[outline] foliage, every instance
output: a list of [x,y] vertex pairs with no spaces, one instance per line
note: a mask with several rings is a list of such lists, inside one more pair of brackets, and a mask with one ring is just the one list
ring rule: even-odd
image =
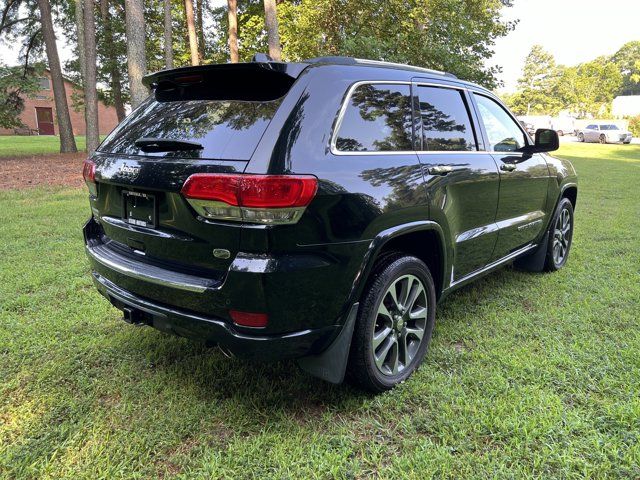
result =
[[623,76],[618,65],[607,57],[601,57],[572,67],[556,66],[553,56],[537,45],[532,48],[526,59],[522,77],[518,83],[518,91],[506,97],[505,101],[518,115],[537,114],[554,115],[565,109],[580,117],[605,115],[609,113],[612,99],[619,94],[623,81]]
[[622,95],[640,95],[640,41],[632,41],[625,44],[613,55],[612,60],[618,67],[623,77],[623,84],[619,94]]
[[43,65],[38,65],[26,68],[6,66],[0,63],[0,128],[10,128],[19,127],[23,125],[19,117],[24,109],[24,98],[32,95],[39,90],[39,83],[38,78],[42,73]]
[[628,125],[629,130],[633,135],[635,137],[640,137],[640,115],[639,115],[629,119],[629,127]]
[[556,98],[549,94],[558,79],[558,70],[553,55],[544,50],[541,45],[534,45],[525,60],[522,77],[518,81],[518,90],[516,94],[509,98],[510,105],[516,114],[527,115],[556,114],[560,106]]
[[[496,39],[507,34],[516,24],[500,20],[500,10],[511,3],[495,0],[414,0],[410,2],[403,0],[390,0],[383,2],[376,0],[341,1],[337,0],[284,0],[277,5],[284,59],[291,61],[326,55],[342,55],[404,63],[452,72],[462,78],[481,83],[491,88],[498,84],[496,76],[499,71],[498,67],[487,67],[484,62],[493,55],[492,48]],[[241,60],[248,60],[257,52],[266,52],[266,33],[264,29],[264,13],[261,0],[249,0],[238,4],[239,38]],[[226,8],[212,11],[217,31],[226,32]],[[212,55],[227,58],[226,34],[219,37]]]
[[558,154],[571,157],[581,177],[574,243],[566,269],[553,274],[535,275],[505,268],[453,294],[438,306],[437,325],[425,363],[411,379],[390,392],[373,397],[346,386],[331,386],[300,371],[294,362],[259,364],[232,359],[185,339],[125,324],[120,315],[94,288],[82,246],[81,227],[90,213],[85,189],[34,188],[0,194],[0,477],[8,479],[152,478],[231,479],[266,478],[316,479],[337,478],[636,478],[640,477],[639,363],[640,339],[640,217],[637,213],[637,172],[640,165],[640,145],[563,144]]

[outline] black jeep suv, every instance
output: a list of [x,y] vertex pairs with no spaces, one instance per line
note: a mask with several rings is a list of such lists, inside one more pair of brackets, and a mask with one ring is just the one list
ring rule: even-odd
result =
[[205,342],[240,357],[263,359],[295,358],[302,368],[328,381],[340,383],[346,374],[366,388],[381,392],[406,379],[423,360],[432,333],[437,302],[456,289],[513,260],[528,270],[553,271],[565,265],[571,243],[577,190],[576,175],[571,163],[543,154],[559,147],[555,131],[538,129],[533,142],[515,118],[491,92],[445,73],[408,66],[339,57],[323,57],[296,63],[276,63],[263,56],[250,63],[201,66],[163,71],[144,78],[153,94],[121,123],[83,165],[93,215],[83,230],[96,288],[123,313],[125,320]]

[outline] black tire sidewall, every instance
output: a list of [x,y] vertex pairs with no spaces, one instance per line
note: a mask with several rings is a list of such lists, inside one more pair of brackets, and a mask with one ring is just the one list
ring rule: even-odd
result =
[[[434,283],[428,267],[416,257],[399,255],[390,257],[375,271],[362,297],[355,330],[352,348],[353,355],[349,362],[356,366],[351,376],[354,380],[369,390],[378,391],[385,391],[406,380],[420,364],[427,351],[431,338],[435,321],[435,306],[436,300]],[[371,339],[375,325],[378,308],[384,294],[393,282],[400,277],[409,274],[414,275],[420,279],[427,293],[428,309],[427,323],[423,339],[418,351],[409,366],[395,376],[387,376],[380,372],[375,364]]]

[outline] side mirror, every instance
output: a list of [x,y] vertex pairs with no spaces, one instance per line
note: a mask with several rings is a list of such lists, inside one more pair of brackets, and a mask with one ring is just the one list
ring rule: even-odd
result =
[[535,141],[534,145],[530,145],[523,147],[520,151],[526,154],[540,153],[554,151],[559,148],[559,137],[556,131],[551,129],[538,129],[535,133]]

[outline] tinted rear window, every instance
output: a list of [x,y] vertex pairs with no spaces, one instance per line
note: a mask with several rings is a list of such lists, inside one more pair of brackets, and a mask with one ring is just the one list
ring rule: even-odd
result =
[[422,86],[418,88],[419,95],[423,142],[423,149],[433,151],[461,151],[476,150],[476,142],[467,107],[461,91],[454,89]]
[[366,84],[356,87],[349,99],[338,132],[336,140],[336,148],[340,151],[408,151],[413,150],[412,141],[412,114],[410,89],[409,85],[382,84]]
[[[152,96],[144,102],[113,131],[100,146],[99,150],[103,152],[132,155],[237,160],[249,160],[268,125],[283,99],[267,101],[212,100],[156,101]],[[202,144],[203,150],[151,153],[144,152],[135,146],[135,141],[145,137],[190,141]]]

